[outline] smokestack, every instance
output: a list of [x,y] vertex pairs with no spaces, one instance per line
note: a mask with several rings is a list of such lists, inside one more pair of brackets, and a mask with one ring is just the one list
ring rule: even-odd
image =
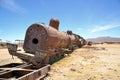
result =
[[59,20],[57,19],[52,18],[50,21],[49,26],[50,26],[58,30],[59,30]]

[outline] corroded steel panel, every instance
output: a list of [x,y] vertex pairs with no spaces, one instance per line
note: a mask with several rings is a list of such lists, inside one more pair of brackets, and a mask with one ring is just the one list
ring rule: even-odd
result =
[[49,25],[50,26],[51,26],[56,29],[59,30],[59,20],[55,19],[51,19]]
[[47,37],[47,33],[46,30],[42,24],[34,24],[32,25],[28,28],[28,29],[26,33],[24,45],[23,47],[25,51],[29,52],[33,52],[41,50],[46,50],[47,48],[47,44],[46,44],[48,36]]

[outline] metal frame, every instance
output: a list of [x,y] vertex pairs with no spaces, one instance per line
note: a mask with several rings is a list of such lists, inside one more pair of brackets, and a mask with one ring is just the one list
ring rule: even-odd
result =
[[[11,65],[10,67],[10,64],[2,66],[0,66],[0,71],[1,69],[0,74],[0,80],[8,80],[6,79],[12,80],[10,79],[14,80],[12,79],[17,80],[34,80],[38,78],[40,79],[44,77],[46,74],[47,76],[47,74],[50,69],[50,65],[49,64],[45,65],[43,65],[43,66],[38,68],[37,66],[37,69],[34,65],[25,63],[23,64],[21,64],[17,66],[12,67]],[[13,65],[16,63],[12,63]]]

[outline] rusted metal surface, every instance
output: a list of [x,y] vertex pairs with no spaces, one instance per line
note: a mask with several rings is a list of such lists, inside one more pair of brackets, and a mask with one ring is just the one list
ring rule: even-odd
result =
[[36,24],[31,25],[28,29],[26,33],[24,45],[24,47],[23,47],[26,52],[29,52],[34,54],[36,51],[47,51],[52,50],[50,51],[54,50],[53,51],[58,48],[68,48],[72,46],[75,42],[76,40],[75,35],[73,35],[72,31],[70,31],[66,32],[68,33],[62,32],[58,30],[59,22],[58,20],[51,19],[50,24],[50,26],[48,26],[41,24],[36,23]]
[[[29,62],[37,66],[41,66],[37,63],[35,55],[27,53],[21,53],[17,52],[17,48],[16,44],[11,44],[9,43],[7,44],[9,53],[13,56],[16,56],[21,59],[27,62]],[[40,59],[40,58],[39,57],[39,59]]]
[[27,29],[25,38],[24,45],[23,47],[25,51],[33,53],[34,52],[42,50],[47,50],[47,46],[46,48],[47,44],[48,43],[46,43],[48,39],[48,34],[46,30],[46,27],[45,29],[43,24],[34,24],[32,25]]
[[50,26],[51,26],[56,29],[59,30],[59,20],[55,19],[51,19],[49,25]]
[[37,66],[39,66],[41,64],[48,64],[51,59],[51,58],[56,59],[58,59],[60,55],[58,54],[64,54],[66,49],[68,52],[69,50],[72,51],[77,47],[82,47],[84,44],[85,40],[83,38],[69,30],[66,32],[61,32],[59,29],[59,22],[60,24],[59,20],[55,19],[51,19],[49,25],[50,26],[48,26],[44,24],[39,23],[33,24],[27,29],[24,42],[23,48],[25,52],[25,53],[22,54],[17,52],[16,49],[17,46],[15,45],[11,45],[11,48],[8,44],[8,49],[11,55],[14,55],[23,60],[27,62],[29,62]]
[[[37,69],[34,65],[30,64],[25,63],[27,64],[23,64],[16,66],[15,67],[16,63],[15,64],[13,63],[11,64],[9,64],[4,66],[0,66],[0,70],[4,70],[0,73],[0,80],[7,80],[5,79],[14,80],[34,80],[38,78],[42,78],[42,76],[45,76],[50,69],[50,65],[45,65],[38,68]],[[14,65],[14,68],[13,66],[11,67],[10,65]]]
[[[37,51],[47,51],[48,49],[52,49],[66,47],[68,45],[69,39],[69,35],[68,37],[67,33],[62,33],[64,32],[59,31],[56,29],[50,26],[46,26],[41,24],[33,24],[33,25],[29,27],[26,33],[25,41],[24,43],[24,47],[23,47],[25,51],[29,52],[34,53]],[[35,27],[38,26],[40,27]]]

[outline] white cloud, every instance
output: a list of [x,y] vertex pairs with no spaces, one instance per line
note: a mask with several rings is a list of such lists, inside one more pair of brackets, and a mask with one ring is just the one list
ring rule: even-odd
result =
[[0,0],[0,7],[4,8],[13,12],[24,13],[25,11],[25,9],[18,5],[15,0]]
[[82,30],[82,28],[78,27],[77,30]]
[[92,33],[97,32],[108,30],[113,28],[120,27],[120,25],[105,25],[103,26],[95,26],[91,31]]

